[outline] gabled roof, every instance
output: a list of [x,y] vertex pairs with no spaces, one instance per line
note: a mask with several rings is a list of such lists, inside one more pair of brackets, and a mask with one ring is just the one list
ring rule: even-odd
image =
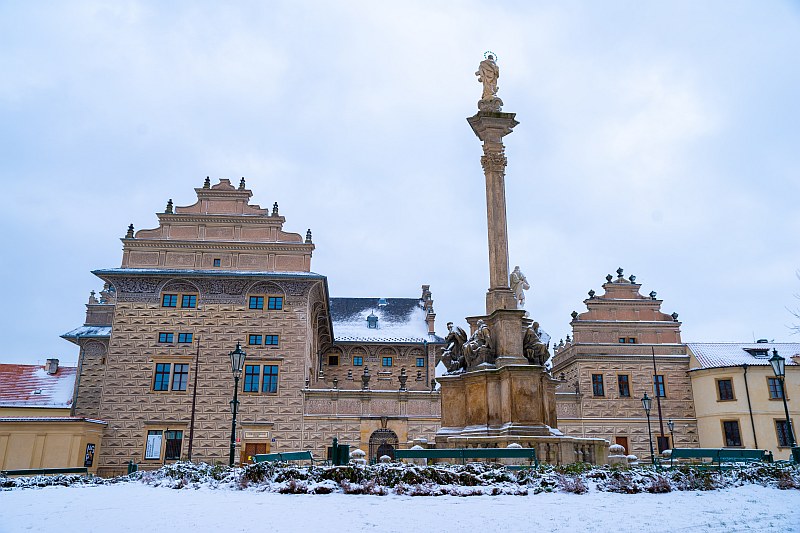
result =
[[66,408],[70,407],[72,403],[73,388],[76,374],[76,368],[59,366],[55,374],[49,374],[44,366],[32,365],[0,364],[0,406]]
[[[443,339],[435,335],[429,335],[423,300],[415,298],[330,298],[331,317],[335,342],[353,342],[442,343]],[[367,318],[371,315],[377,316],[377,328],[369,328]]]
[[[800,358],[800,343],[687,343],[687,345],[699,363],[701,368],[711,368],[740,366],[745,364],[754,366],[759,365],[768,365],[773,349],[777,350],[778,354],[785,358],[787,365],[797,365]],[[766,355],[753,355],[763,351],[766,351]]]

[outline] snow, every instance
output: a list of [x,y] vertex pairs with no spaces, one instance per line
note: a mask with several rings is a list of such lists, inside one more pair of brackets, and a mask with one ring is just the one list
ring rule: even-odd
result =
[[251,491],[217,490],[204,487],[196,490],[176,490],[133,483],[112,485],[15,490],[0,493],[0,532],[131,532],[168,530],[245,532],[254,531],[308,532],[367,531],[403,532],[428,531],[506,531],[633,532],[702,531],[706,533],[738,531],[800,531],[800,491],[776,489],[750,485],[717,491],[626,495],[601,492],[582,494],[546,493],[526,496],[434,497],[347,495],[343,494],[295,495]]

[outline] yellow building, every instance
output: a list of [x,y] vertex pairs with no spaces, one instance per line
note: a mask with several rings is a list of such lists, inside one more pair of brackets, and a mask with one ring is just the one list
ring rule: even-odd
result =
[[786,395],[792,427],[796,441],[799,421],[797,402],[800,398],[800,343],[772,343],[761,341],[751,344],[729,343],[687,343],[690,360],[690,374],[699,434],[700,446],[709,448],[732,447],[763,449],[773,452],[775,459],[788,459],[791,453],[781,386],[769,362],[774,350],[786,359]]

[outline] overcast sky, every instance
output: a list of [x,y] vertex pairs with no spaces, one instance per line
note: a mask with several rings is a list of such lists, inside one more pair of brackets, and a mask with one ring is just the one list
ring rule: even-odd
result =
[[664,312],[681,314],[683,341],[796,341],[788,327],[796,321],[786,308],[800,308],[800,209],[800,4],[780,1],[722,2],[411,2],[17,2],[0,2],[0,172],[3,206],[0,216],[3,345],[0,362],[36,362],[52,356],[74,363],[78,349],[58,336],[82,324],[89,291],[103,285],[90,270],[121,265],[121,238],[130,222],[138,229],[155,227],[168,198],[188,206],[205,178],[245,178],[262,208],[278,201],[289,231],[312,229],[316,246],[311,269],[328,277],[331,296],[418,297],[421,284],[431,284],[440,334],[447,321],[483,313],[488,282],[485,193],[480,144],[464,118],[475,114],[481,89],[474,73],[486,50],[495,51],[501,71],[499,95],[520,123],[506,141],[510,266],[520,265],[532,284],[526,308],[556,340],[569,333],[570,311],[585,311],[584,298],[620,266],[664,300]]

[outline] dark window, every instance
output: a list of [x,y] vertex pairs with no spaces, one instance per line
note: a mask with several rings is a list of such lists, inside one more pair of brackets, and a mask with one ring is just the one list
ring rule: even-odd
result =
[[328,365],[331,366],[338,366],[339,364],[339,355],[337,354],[329,354],[328,357]]
[[666,397],[665,390],[665,381],[663,375],[654,375],[654,389],[656,396],[661,397]]
[[197,295],[182,295],[181,300],[181,308],[196,308]]
[[621,343],[625,343],[626,341],[627,340],[623,337],[619,337],[618,342]]
[[768,377],[769,399],[783,399],[783,391],[780,379],[776,377]]
[[191,343],[193,339],[193,334],[191,333],[179,333],[178,336],[178,342],[181,343]]
[[739,421],[724,421],[723,425],[725,441],[725,446],[742,446],[739,425]]
[[173,368],[172,385],[172,391],[186,391],[187,387],[188,377],[188,372],[189,364],[178,364],[176,363]]
[[631,336],[628,340],[629,343],[636,343],[636,338],[632,337]]
[[267,345],[272,345],[277,346],[279,343],[279,336],[277,335],[265,335],[264,340],[264,344]]
[[264,365],[264,378],[263,383],[262,392],[269,393],[276,393],[278,385],[278,365]]
[[160,334],[159,332],[159,338],[158,342],[161,343],[172,343],[174,340],[174,334],[172,333],[161,332]]
[[273,310],[281,310],[283,307],[283,297],[276,297],[270,296],[268,299],[268,309]]
[[425,365],[425,358],[423,357],[420,357],[416,358],[416,366],[419,367],[424,367]]
[[251,345],[261,345],[262,343],[262,336],[260,335],[249,335],[248,340],[248,344]]
[[362,366],[363,364],[363,357],[361,356],[353,356],[353,365],[356,366]]
[[165,431],[165,439],[166,443],[165,450],[165,460],[176,460],[180,459],[182,439],[182,431],[178,430]]
[[718,397],[720,401],[730,400],[734,400],[733,388],[731,379],[721,379],[717,381],[718,393]]
[[162,297],[162,307],[177,307],[177,303],[178,295],[176,294],[164,294]]
[[592,388],[594,396],[604,396],[604,391],[603,374],[592,374]]
[[250,296],[249,301],[249,309],[264,309],[264,296]]
[[221,260],[217,258],[213,260],[213,266],[216,267],[220,267],[221,265]]
[[171,364],[169,363],[157,363],[154,381],[153,390],[156,391],[165,391],[169,390],[169,380]]
[[392,357],[383,357],[382,360],[382,366],[387,367],[391,367],[392,365]]
[[618,375],[618,388],[620,397],[630,397],[630,390],[629,375]]
[[778,445],[781,447],[787,447],[791,446],[791,440],[789,436],[789,428],[786,420],[776,420],[776,427],[778,439]]
[[259,388],[260,369],[260,365],[245,365],[245,376],[243,392],[258,392]]

